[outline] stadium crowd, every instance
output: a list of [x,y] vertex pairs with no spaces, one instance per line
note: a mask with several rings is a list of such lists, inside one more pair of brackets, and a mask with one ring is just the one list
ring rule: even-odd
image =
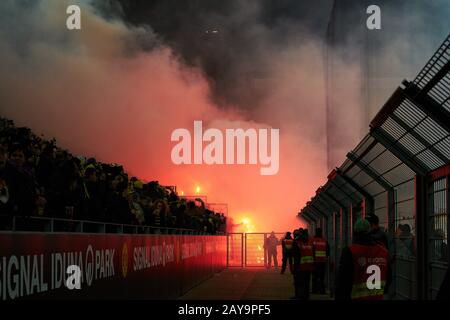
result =
[[[223,213],[217,213],[209,210],[200,198],[190,201],[178,196],[174,187],[164,187],[156,181],[144,182],[135,177],[129,177],[121,165],[101,163],[94,158],[76,157],[66,150],[57,147],[55,139],[47,140],[34,134],[29,128],[15,126],[13,121],[0,117],[0,217],[7,218],[13,216],[27,217],[34,216],[148,226],[153,226],[157,231],[161,228],[184,228],[212,234],[226,231],[226,218]],[[10,219],[0,219],[0,229],[11,229]]]

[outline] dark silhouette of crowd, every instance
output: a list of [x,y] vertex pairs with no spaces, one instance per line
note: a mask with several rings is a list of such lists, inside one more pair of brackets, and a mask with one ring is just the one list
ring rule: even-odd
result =
[[217,213],[208,209],[203,201],[198,198],[193,201],[189,201],[177,195],[175,187],[164,187],[156,181],[144,182],[135,177],[129,177],[121,165],[101,163],[94,158],[77,157],[57,146],[55,139],[48,140],[36,135],[28,128],[15,126],[13,121],[0,117],[0,216],[4,218],[0,222],[0,229],[11,229],[11,216],[26,217],[33,216],[77,220],[81,220],[147,226],[151,226],[156,229],[169,228],[189,229],[212,234],[225,231],[226,219],[223,213]]

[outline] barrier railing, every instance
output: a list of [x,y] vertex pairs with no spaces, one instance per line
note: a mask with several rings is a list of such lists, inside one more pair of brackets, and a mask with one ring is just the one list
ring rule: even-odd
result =
[[[0,232],[0,306],[3,300],[28,299],[46,300],[50,299],[67,300],[119,299],[124,300],[161,299],[177,299],[192,288],[209,278],[226,267],[226,237],[207,235],[171,235],[167,234],[149,235],[106,234],[26,232]],[[79,283],[78,287],[68,286],[69,276],[75,282]],[[70,276],[69,268],[76,271]]]
[[[169,234],[192,235],[210,235],[210,233],[193,229],[162,227],[143,225],[122,224],[116,223],[85,220],[76,220],[60,218],[31,216],[12,216],[0,215],[0,231],[9,231],[13,232],[22,231],[51,232],[89,233],[102,233],[125,234]],[[217,231],[214,235],[225,235],[224,231]]]

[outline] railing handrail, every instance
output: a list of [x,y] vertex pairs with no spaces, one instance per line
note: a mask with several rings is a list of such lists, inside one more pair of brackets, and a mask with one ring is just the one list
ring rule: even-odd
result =
[[[422,89],[428,82],[431,78],[435,76],[437,72],[435,69],[433,70],[434,67],[438,61],[445,60],[445,64],[449,59],[444,55],[448,55],[448,51],[450,47],[450,35],[447,35],[446,39],[442,43],[433,55],[419,72],[413,82],[417,85]],[[438,71],[443,67],[439,66]],[[429,76],[429,79],[424,77]],[[430,75],[431,72],[431,77]]]
[[[16,219],[29,219],[46,221],[50,223],[53,227],[54,222],[61,222],[81,224],[90,224],[108,226],[115,226],[123,228],[133,228],[137,230],[146,228],[154,230],[163,230],[179,232],[187,232],[192,233],[207,234],[207,232],[199,230],[194,229],[182,228],[177,228],[161,226],[140,225],[130,224],[124,224],[112,222],[107,222],[87,220],[72,219],[51,217],[31,216],[33,215],[27,216],[3,215],[0,215],[0,217],[4,217],[12,219],[12,224],[13,226],[11,231],[16,231]],[[225,232],[216,232],[216,234],[225,234]],[[52,229],[51,232],[55,232]],[[78,233],[83,233],[82,231]]]

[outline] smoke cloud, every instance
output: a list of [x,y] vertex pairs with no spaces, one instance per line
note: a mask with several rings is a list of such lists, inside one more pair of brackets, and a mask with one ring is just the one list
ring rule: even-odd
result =
[[[326,154],[326,129],[325,32],[332,1],[287,1],[223,1],[212,4],[208,1],[64,1],[43,0],[39,1],[0,1],[0,114],[49,137],[56,137],[59,145],[75,154],[94,156],[101,161],[123,164],[129,173],[147,180],[158,180],[165,185],[175,185],[187,195],[194,194],[198,185],[211,203],[228,203],[230,215],[238,222],[247,217],[258,231],[287,231],[300,225],[295,215],[322,182],[327,173]],[[260,176],[259,165],[199,165],[177,166],[171,163],[171,132],[179,127],[192,130],[193,120],[202,120],[205,128],[280,128],[280,170],[276,176]],[[336,98],[342,102],[342,124],[348,128],[365,126],[358,114],[361,99],[350,86],[362,78],[359,65],[344,57],[338,65],[347,78]],[[66,30],[66,9],[69,4],[80,4],[82,12],[82,31]],[[359,137],[360,131],[342,131],[342,139],[349,143],[342,150],[351,148]]]
[[[208,202],[228,203],[229,213],[238,222],[246,216],[259,231],[290,230],[300,224],[295,215],[324,175],[324,117],[323,84],[319,77],[312,82],[308,74],[321,73],[320,45],[311,39],[302,47],[293,45],[275,58],[267,51],[267,58],[272,61],[268,68],[270,76],[255,81],[254,86],[270,87],[272,92],[259,102],[259,111],[250,120],[249,115],[234,106],[220,107],[212,97],[210,82],[202,69],[186,63],[149,28],[128,26],[120,20],[102,17],[88,3],[82,3],[82,31],[68,31],[65,27],[67,1],[42,1],[30,3],[6,2],[1,3],[2,21],[0,39],[1,52],[0,67],[2,71],[0,86],[1,114],[48,137],[56,137],[59,144],[75,153],[95,157],[101,161],[120,163],[132,174],[148,180],[157,180],[166,185],[175,185],[186,194],[194,194],[197,185],[208,198]],[[170,159],[171,144],[170,135],[175,128],[192,128],[193,120],[202,120],[206,128],[280,128],[280,170],[276,176],[260,176],[258,166],[243,165],[175,166]],[[141,50],[143,42],[150,49]],[[13,25],[22,25],[14,30]]]

